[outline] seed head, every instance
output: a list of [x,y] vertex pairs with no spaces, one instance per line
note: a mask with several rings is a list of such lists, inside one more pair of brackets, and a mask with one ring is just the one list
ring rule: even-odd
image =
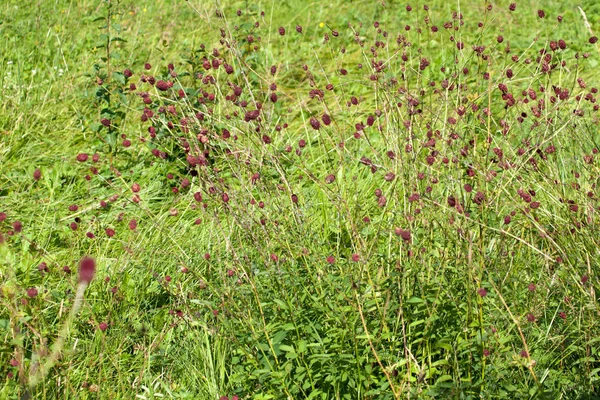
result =
[[279,26],[278,31],[281,36],[284,36],[285,34],[285,29],[284,27],[280,27]]
[[36,288],[32,287],[33,288],[28,288],[26,292],[27,292],[27,296],[31,298],[36,297],[38,294],[38,290]]
[[42,174],[41,173],[40,169],[39,168],[34,171],[33,176],[34,180],[36,181],[40,180]]

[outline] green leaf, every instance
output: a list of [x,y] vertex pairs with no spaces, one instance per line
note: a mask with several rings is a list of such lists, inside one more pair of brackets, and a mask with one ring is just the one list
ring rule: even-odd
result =
[[407,303],[412,304],[420,304],[425,302],[420,298],[415,296],[414,296],[407,300]]
[[112,76],[113,80],[117,82],[122,85],[125,85],[126,81],[125,76],[120,72],[113,72]]
[[437,379],[435,384],[438,384],[444,382],[449,381],[453,379],[451,375],[442,375]]
[[297,347],[298,353],[302,353],[306,352],[307,348],[307,343],[305,340],[301,340],[297,342]]
[[283,345],[283,343],[280,347],[281,350],[287,352],[295,352],[294,348],[293,347],[288,345]]
[[285,310],[288,310],[288,307],[286,303],[281,300],[277,299],[272,300],[280,307]]

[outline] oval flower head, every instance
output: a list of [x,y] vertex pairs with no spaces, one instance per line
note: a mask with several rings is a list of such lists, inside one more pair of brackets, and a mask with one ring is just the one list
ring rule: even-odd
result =
[[79,264],[79,283],[89,284],[93,278],[95,274],[96,266],[95,259],[88,257],[84,257]]

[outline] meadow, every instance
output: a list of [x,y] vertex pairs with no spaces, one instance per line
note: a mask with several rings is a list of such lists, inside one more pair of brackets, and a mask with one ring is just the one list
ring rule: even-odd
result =
[[569,1],[343,1],[63,0],[27,1],[3,0],[0,9],[0,399],[493,399],[598,399],[600,391],[600,311],[595,289],[599,287],[600,97],[600,3],[593,0]]

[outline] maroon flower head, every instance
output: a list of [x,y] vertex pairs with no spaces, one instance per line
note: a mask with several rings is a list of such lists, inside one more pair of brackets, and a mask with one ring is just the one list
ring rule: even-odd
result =
[[21,221],[17,220],[12,223],[13,231],[14,229],[15,233],[20,233],[22,230],[23,226]]
[[32,287],[33,288],[28,288],[26,292],[27,292],[27,296],[31,298],[36,297],[38,294],[38,290],[36,288]]
[[162,91],[167,91],[171,86],[172,85],[168,82],[163,80],[158,80],[155,85],[157,89],[161,90]]
[[42,174],[41,173],[40,169],[39,168],[34,171],[33,176],[34,180],[37,181],[40,179]]
[[320,121],[313,117],[311,117],[309,122],[310,122],[311,127],[315,130],[319,130],[320,128]]
[[395,233],[396,235],[401,237],[405,242],[410,242],[411,238],[411,232],[408,230],[404,230],[398,227],[395,228]]
[[107,330],[108,328],[108,324],[105,322],[103,322],[98,325],[98,329],[103,332]]
[[516,5],[517,7],[516,3],[511,3],[509,6],[509,10],[511,11],[515,11],[516,9]]
[[295,28],[298,33],[302,33],[303,29],[302,26],[298,25],[296,25],[296,28]]
[[479,288],[477,291],[478,295],[482,297],[488,296],[487,295],[487,290],[484,288]]
[[285,35],[285,29],[284,27],[280,27],[279,26],[278,31],[281,36]]
[[84,162],[88,160],[88,154],[86,153],[79,153],[76,158],[78,162]]
[[246,111],[244,120],[247,122],[258,119],[258,118],[260,114],[260,110],[252,110],[247,112]]
[[593,36],[589,38],[589,42],[590,44],[594,44],[598,42],[598,37],[594,36]]
[[79,283],[89,284],[94,277],[96,269],[96,264],[94,259],[90,257],[84,257],[79,264]]
[[565,312],[560,312],[559,315],[560,318],[564,320],[568,317],[567,316]]

